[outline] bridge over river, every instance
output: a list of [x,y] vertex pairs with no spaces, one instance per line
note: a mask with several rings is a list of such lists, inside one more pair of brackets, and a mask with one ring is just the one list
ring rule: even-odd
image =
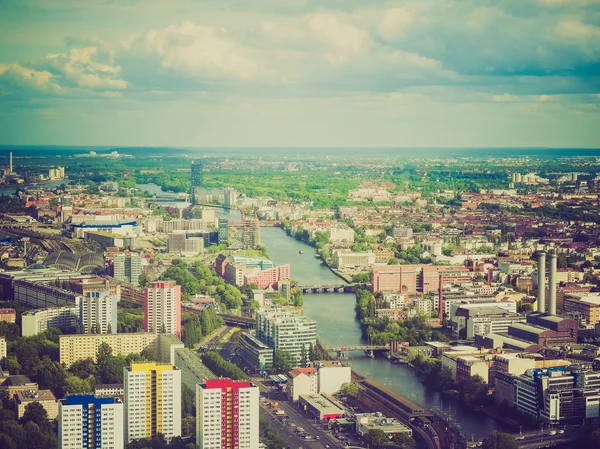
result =
[[358,288],[370,288],[369,284],[356,283],[354,284],[346,284],[334,285],[330,284],[314,285],[299,285],[296,287],[302,290],[303,294],[320,293],[355,293]]

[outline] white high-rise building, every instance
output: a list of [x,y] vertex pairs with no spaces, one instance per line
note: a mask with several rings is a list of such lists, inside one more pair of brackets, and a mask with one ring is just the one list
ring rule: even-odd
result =
[[173,365],[150,362],[146,363],[134,363],[129,367],[124,369],[125,436],[126,443],[141,438],[151,438],[160,433],[168,440],[177,436],[181,436],[181,371]]
[[99,398],[89,394],[73,395],[59,401],[58,416],[58,440],[60,449],[124,449],[123,417],[123,404],[118,398]]
[[247,381],[233,381],[229,379],[208,380],[203,384],[196,384],[196,445],[201,449],[259,449],[259,388]]
[[86,334],[93,333],[100,334],[117,333],[117,305],[118,299],[116,295],[112,295],[107,291],[94,291],[89,293],[80,300],[80,306],[79,321],[81,332]]
[[308,353],[311,345],[315,347],[317,338],[316,329],[316,322],[305,316],[301,315],[296,311],[287,310],[279,308],[272,309],[261,309],[256,312],[256,337],[274,350],[281,350],[291,353],[297,365],[300,363],[303,350]]
[[157,334],[162,333],[172,334],[177,336],[177,338],[181,338],[181,286],[164,282],[154,284],[145,289],[145,331],[149,333],[153,333]]

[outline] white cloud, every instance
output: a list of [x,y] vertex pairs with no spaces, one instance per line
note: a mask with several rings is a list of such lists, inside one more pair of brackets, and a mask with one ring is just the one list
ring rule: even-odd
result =
[[581,39],[591,39],[600,38],[600,27],[582,23],[581,21],[573,19],[574,20],[565,20],[560,22],[557,27],[557,33],[561,36],[566,38]]
[[406,7],[401,8],[396,8],[388,9],[383,12],[383,17],[378,28],[379,33],[384,39],[393,40],[404,35],[406,30],[416,19],[416,14],[414,10]]

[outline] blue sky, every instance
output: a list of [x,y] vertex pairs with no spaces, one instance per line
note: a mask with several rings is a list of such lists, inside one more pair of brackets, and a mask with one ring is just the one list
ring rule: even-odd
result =
[[600,147],[600,0],[326,0],[0,0],[0,144],[203,146],[387,146],[400,147],[513,146]]

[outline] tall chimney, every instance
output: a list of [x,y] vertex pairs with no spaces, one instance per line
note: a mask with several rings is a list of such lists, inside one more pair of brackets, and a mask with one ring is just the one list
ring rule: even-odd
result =
[[549,274],[548,285],[549,290],[548,301],[548,313],[551,315],[556,315],[556,304],[557,282],[557,256],[554,250],[549,255]]
[[12,156],[12,152],[10,152],[9,155],[9,173],[13,173],[13,165]]
[[439,315],[440,323],[443,322],[444,315],[443,302],[443,278],[441,274],[439,276],[439,305],[438,303],[439,311]]
[[546,289],[546,252],[539,252],[538,255],[538,303],[537,308],[538,312],[545,313],[546,311],[545,289]]
[[487,274],[487,280],[488,288],[491,287],[491,267],[488,267]]

